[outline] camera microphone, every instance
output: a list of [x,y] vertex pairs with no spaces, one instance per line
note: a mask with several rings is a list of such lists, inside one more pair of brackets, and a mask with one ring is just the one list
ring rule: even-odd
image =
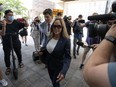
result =
[[104,14],[91,16],[88,16],[88,20],[112,20],[116,19],[116,13],[112,13],[114,14]]

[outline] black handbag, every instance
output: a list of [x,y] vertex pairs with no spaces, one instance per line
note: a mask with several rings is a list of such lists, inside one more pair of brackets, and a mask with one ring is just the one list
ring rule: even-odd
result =
[[33,61],[35,61],[40,60],[40,59],[39,55],[37,51],[35,51],[32,53],[32,57]]
[[47,57],[47,51],[45,47],[42,47],[40,51],[41,52],[44,54],[40,55],[39,56],[39,57],[42,63],[46,64],[47,62],[46,55]]

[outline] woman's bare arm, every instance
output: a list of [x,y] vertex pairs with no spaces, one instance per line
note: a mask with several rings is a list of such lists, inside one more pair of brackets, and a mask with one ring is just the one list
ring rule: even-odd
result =
[[[92,54],[90,57],[90,58],[87,63],[84,69],[84,77],[87,82],[91,85],[97,85],[97,86],[93,86],[94,87],[100,86],[98,87],[103,87],[103,83],[101,82],[105,82],[107,85],[108,86],[104,86],[105,87],[110,87],[109,80],[108,81],[107,67],[110,60],[110,57],[113,51],[113,49],[115,46],[113,43],[105,39],[104,39]],[[106,36],[112,36],[116,38],[116,24],[114,25],[113,25],[107,33]]]

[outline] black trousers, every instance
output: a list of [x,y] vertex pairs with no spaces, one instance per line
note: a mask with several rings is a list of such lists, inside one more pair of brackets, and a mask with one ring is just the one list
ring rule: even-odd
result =
[[[10,58],[11,50],[11,46],[7,44],[8,45],[4,44],[3,44],[4,58],[5,63],[6,67],[10,67]],[[16,43],[12,46],[15,46],[13,48],[15,53],[16,53],[18,60],[19,63],[23,62],[22,61],[21,47],[21,44],[20,43]],[[11,57],[12,57],[12,56],[11,55]]]
[[49,65],[48,67],[48,72],[53,85],[53,87],[60,87],[60,83],[58,82],[56,82],[58,74],[59,74],[60,70],[54,70],[49,68]]

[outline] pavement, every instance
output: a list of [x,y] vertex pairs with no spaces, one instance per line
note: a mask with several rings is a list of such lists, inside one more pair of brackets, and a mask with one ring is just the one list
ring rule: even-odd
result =
[[[23,62],[25,66],[23,67],[25,68],[18,68],[18,66],[16,66],[18,69],[18,80],[15,80],[13,76],[13,75],[12,71],[11,74],[6,76],[4,72],[5,72],[6,68],[4,62],[4,54],[2,49],[2,45],[0,43],[0,66],[2,69],[4,78],[9,82],[7,83],[9,83],[7,87],[52,87],[51,81],[48,74],[47,69],[46,69],[44,64],[43,64],[38,61],[34,62],[32,59],[32,53],[34,50],[34,44],[32,39],[31,36],[28,36],[28,43],[27,41],[28,46],[24,46],[26,45],[22,44],[22,50]],[[71,54],[72,58],[70,67],[68,71],[64,80],[60,82],[61,86],[62,87],[88,87],[83,78],[82,72],[83,71],[79,69],[79,67],[81,63],[81,59],[83,52],[83,48],[80,48],[80,50],[79,54],[76,59],[73,58],[72,53],[72,45],[71,46]],[[13,68],[12,61],[12,56],[11,59],[11,68]],[[16,65],[18,65],[17,62],[17,58],[16,61]],[[0,86],[1,87],[2,87],[1,83]],[[71,38],[72,40],[72,35]],[[72,43],[72,41],[70,42]]]

